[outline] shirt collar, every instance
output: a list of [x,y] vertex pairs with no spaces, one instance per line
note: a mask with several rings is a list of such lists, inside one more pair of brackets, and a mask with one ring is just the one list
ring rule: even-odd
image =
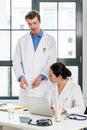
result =
[[[43,31],[42,28],[37,36],[41,38],[43,35]],[[30,30],[30,35],[33,37],[34,36],[32,32]]]

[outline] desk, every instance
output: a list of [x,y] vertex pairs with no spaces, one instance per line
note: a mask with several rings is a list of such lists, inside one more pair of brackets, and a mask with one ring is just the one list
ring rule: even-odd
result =
[[42,119],[46,119],[50,117],[45,117],[33,115],[31,115],[27,112],[22,112],[24,113],[20,112],[15,112],[14,117],[13,119],[9,119],[8,114],[7,112],[1,112],[0,110],[0,130],[19,130],[17,129],[22,130],[77,130],[87,127],[87,120],[83,121],[71,120],[69,119],[65,120],[63,115],[61,121],[62,122],[55,122],[54,118],[51,118],[52,122],[53,120],[53,125],[51,126],[45,126],[43,127],[30,125],[26,123],[21,123],[19,119],[19,116],[28,116],[32,118],[33,120]]

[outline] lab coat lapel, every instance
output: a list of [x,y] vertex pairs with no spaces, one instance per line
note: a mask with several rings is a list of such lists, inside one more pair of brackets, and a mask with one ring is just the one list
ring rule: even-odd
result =
[[[46,50],[47,45],[45,44],[46,42],[45,43],[46,39],[46,37],[43,32],[43,35],[37,48],[35,52],[38,56],[38,53],[40,56],[40,52],[43,52],[43,55]],[[39,51],[38,52],[38,50],[39,50]]]
[[64,88],[60,94],[59,96],[60,98],[66,96],[68,96],[68,92],[70,91],[67,90],[70,90],[70,81],[68,80]]
[[34,52],[34,48],[32,39],[30,34],[28,34],[27,37],[29,45],[32,51]]
[[57,99],[58,103],[64,105],[64,102],[67,101],[65,100],[69,98],[70,92],[70,86],[71,88],[69,81],[67,81],[66,85],[60,94],[58,93],[57,97],[59,97]]

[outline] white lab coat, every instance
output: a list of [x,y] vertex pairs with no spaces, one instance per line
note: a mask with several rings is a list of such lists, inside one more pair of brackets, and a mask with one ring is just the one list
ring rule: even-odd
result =
[[71,79],[69,79],[65,86],[63,90],[59,95],[58,91],[58,87],[57,84],[53,85],[51,90],[49,91],[48,96],[49,102],[50,102],[55,105],[57,104],[61,104],[66,111],[68,111],[66,112],[70,114],[71,113],[80,113],[80,114],[85,112],[85,107],[83,97],[80,86],[79,85],[74,83]]
[[[26,78],[27,81],[29,86],[31,86],[32,82],[35,78],[41,74],[45,75],[46,76],[47,76],[49,68],[49,66],[55,62],[56,62],[56,44],[54,38],[50,35],[47,34],[43,32],[43,35],[38,46],[36,51],[34,51],[34,49],[32,39],[29,33],[24,36],[21,38],[20,38],[16,47],[16,48],[13,59],[13,66],[17,79],[22,75]],[[23,97],[23,92],[25,96],[27,93],[27,91],[25,91],[22,89],[21,88],[20,96]],[[23,98],[20,99],[23,100]]]

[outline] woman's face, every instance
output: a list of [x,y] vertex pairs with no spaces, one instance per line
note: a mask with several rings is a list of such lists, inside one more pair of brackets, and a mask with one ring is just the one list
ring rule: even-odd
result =
[[51,69],[49,69],[49,73],[48,76],[50,80],[52,83],[56,83],[57,82],[57,78],[56,75],[54,75]]

